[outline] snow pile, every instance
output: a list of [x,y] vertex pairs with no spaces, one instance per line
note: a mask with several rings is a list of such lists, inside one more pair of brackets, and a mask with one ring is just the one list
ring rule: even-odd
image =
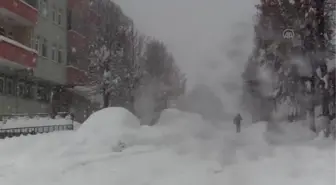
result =
[[140,123],[138,119],[131,113],[127,110],[123,108],[115,107],[111,107],[96,112],[89,117],[76,132],[74,135],[73,145],[77,146],[71,149],[73,150],[77,150],[79,149],[84,150],[87,152],[108,152],[112,150],[114,146],[118,144],[122,138],[128,135],[133,135],[136,130],[140,128]]
[[278,122],[274,123],[276,127],[277,128],[273,131],[269,132],[265,132],[265,140],[272,144],[288,144],[292,145],[297,144],[301,144],[310,141],[314,140],[316,136],[316,134],[311,131],[308,125],[307,121],[300,121],[296,122]]

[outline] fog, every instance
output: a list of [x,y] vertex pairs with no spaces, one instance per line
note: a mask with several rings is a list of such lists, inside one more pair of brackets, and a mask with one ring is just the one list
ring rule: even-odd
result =
[[253,47],[253,17],[257,11],[254,6],[259,0],[113,0],[123,8],[124,13],[133,19],[136,27],[144,34],[155,37],[163,41],[168,45],[168,49],[173,53],[176,60],[182,71],[186,73],[188,80],[188,89],[192,89],[197,84],[206,84],[221,99],[224,106],[225,112],[232,114],[238,111],[239,102],[241,91],[241,74],[247,61],[249,55],[252,51]]

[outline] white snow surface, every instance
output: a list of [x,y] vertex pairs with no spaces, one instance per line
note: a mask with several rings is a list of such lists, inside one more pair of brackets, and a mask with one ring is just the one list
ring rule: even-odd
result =
[[[266,123],[247,124],[238,135],[232,122],[224,122],[220,125],[215,125],[204,120],[197,114],[186,113],[175,109],[168,109],[164,111],[158,124],[152,127],[140,126],[139,120],[125,109],[116,107],[102,110],[95,113],[75,132],[63,132],[1,140],[0,141],[0,179],[1,185],[20,185],[24,184],[45,185],[90,185],[94,184],[105,185],[185,185],[189,184],[198,185],[296,185],[335,185],[335,143],[330,140],[308,134],[306,129],[297,124],[284,124],[283,131],[276,136],[265,133]],[[277,140],[277,144],[271,144],[271,140]],[[122,143],[126,147],[121,147]]]

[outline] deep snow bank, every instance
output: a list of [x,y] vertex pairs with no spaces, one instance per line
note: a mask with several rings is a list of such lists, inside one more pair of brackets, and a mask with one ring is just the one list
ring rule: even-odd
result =
[[140,123],[138,119],[132,113],[125,109],[120,107],[111,107],[96,112],[89,117],[76,132],[74,136],[72,145],[76,145],[70,150],[81,150],[79,152],[108,152],[112,150],[122,139],[126,135],[134,135],[136,130],[140,129]]

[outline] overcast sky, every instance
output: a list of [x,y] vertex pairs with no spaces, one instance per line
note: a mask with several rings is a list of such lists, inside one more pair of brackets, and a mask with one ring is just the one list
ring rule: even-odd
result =
[[113,0],[122,7],[124,13],[133,19],[137,28],[146,35],[153,36],[164,41],[168,45],[169,49],[174,55],[178,63],[184,72],[187,73],[189,85],[197,83],[203,83],[212,84],[218,89],[220,84],[240,83],[240,75],[248,56],[252,50],[253,30],[253,16],[256,12],[254,5],[260,0]]

